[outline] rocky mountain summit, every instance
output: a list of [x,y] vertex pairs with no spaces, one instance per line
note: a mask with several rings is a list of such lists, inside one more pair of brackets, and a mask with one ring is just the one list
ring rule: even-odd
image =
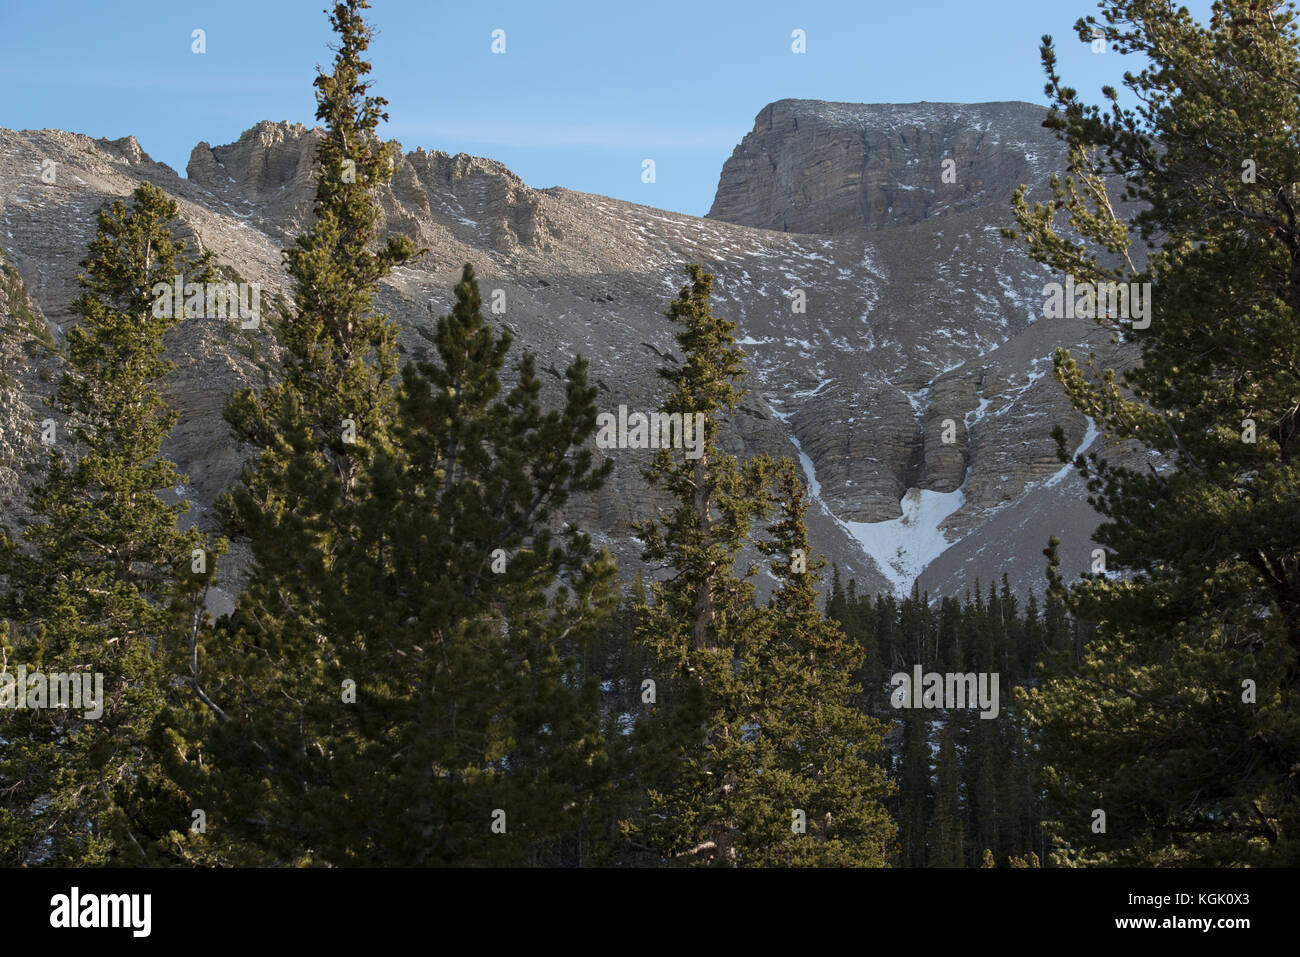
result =
[[1042,127],[1045,109],[1025,103],[949,104],[856,104],[784,99],[766,106],[725,164],[709,217],[739,224],[783,231],[837,235],[918,223],[930,217],[1003,204],[1019,183],[1042,183],[1059,165],[1061,149],[1053,133]]
[[[724,434],[729,451],[786,454],[801,460],[815,502],[809,516],[813,545],[865,589],[953,594],[1006,573],[1018,591],[1043,589],[1042,549],[1051,533],[1062,537],[1063,570],[1072,575],[1088,566],[1095,520],[1080,482],[1056,459],[1050,432],[1059,423],[1078,449],[1101,447],[1093,423],[1070,409],[1051,375],[1051,352],[1062,345],[1114,365],[1127,361],[1089,319],[1043,319],[1043,285],[1053,278],[1000,235],[1017,182],[1041,190],[1051,172],[1064,167],[1064,149],[1040,126],[1044,109],[1025,104],[871,106],[787,100],[767,106],[724,168],[713,208],[704,219],[560,188],[533,189],[494,160],[420,150],[403,153],[381,198],[386,230],[404,232],[429,252],[385,282],[378,304],[399,324],[399,349],[407,357],[427,354],[433,318],[449,310],[462,263],[474,263],[487,304],[499,289],[506,312],[492,315],[529,349],[558,397],[563,369],[577,352],[588,356],[601,411],[656,409],[664,393],[655,368],[674,359],[673,329],[662,313],[685,280],[684,263],[701,262],[715,277],[715,311],[735,320],[749,360],[748,396]],[[290,293],[280,254],[311,216],[314,149],[320,133],[295,124],[262,122],[226,146],[196,145],[184,177],[151,159],[132,137],[108,142],[62,131],[0,131],[0,250],[14,278],[0,294],[0,344],[7,374],[0,378],[0,421],[42,419],[60,371],[58,351],[96,209],[149,179],[178,200],[185,238],[212,252],[242,280],[262,284],[266,323],[242,330],[237,320],[188,319],[171,333],[168,395],[183,417],[167,449],[190,479],[174,493],[190,500],[195,521],[210,522],[212,501],[236,476],[243,457],[220,414],[233,390],[266,383],[279,367],[273,315]],[[605,490],[567,510],[631,569],[640,555],[628,523],[658,506],[639,475],[649,451],[610,449],[617,470]],[[33,443],[0,439],[0,507],[20,520]],[[236,546],[227,561],[228,589],[236,587],[245,553]]]

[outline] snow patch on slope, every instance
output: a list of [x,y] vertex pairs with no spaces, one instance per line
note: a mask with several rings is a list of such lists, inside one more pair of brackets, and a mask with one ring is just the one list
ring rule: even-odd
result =
[[[907,597],[922,571],[952,545],[939,526],[966,502],[962,488],[947,493],[914,488],[909,489],[899,503],[903,513],[899,518],[880,522],[851,522],[842,520],[834,514],[821,497],[821,489],[813,463],[791,429],[789,435],[807,480],[809,496],[821,510],[847,533],[873,561],[901,599]],[[769,399],[769,405],[778,419],[788,425],[789,414],[778,410],[779,400]]]
[[1044,487],[1052,487],[1058,484],[1074,469],[1073,461],[1087,450],[1100,433],[1093,419],[1089,418],[1086,432],[1080,444],[1071,457],[1071,462],[1064,465],[1054,474],[1044,482]]
[[854,538],[892,584],[898,597],[906,597],[922,571],[952,545],[939,525],[965,503],[965,497],[961,487],[949,493],[913,488],[908,490],[900,502],[903,513],[900,518],[879,522],[844,522],[840,523]]

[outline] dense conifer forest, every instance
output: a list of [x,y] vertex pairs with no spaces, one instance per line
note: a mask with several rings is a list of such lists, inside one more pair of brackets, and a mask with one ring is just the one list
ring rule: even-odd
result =
[[[1145,326],[1096,313],[1141,359],[1123,371],[1059,349],[1053,367],[1059,386],[1111,441],[1150,455],[1143,469],[1072,453],[1058,428],[1055,453],[1084,477],[1101,522],[1092,572],[1072,581],[1061,575],[1057,540],[1042,541],[1042,586],[1025,598],[996,567],[963,596],[864,594],[809,538],[809,477],[794,459],[737,453],[726,432],[745,399],[748,364],[735,320],[714,310],[714,274],[683,261],[679,290],[662,304],[677,350],[659,359],[661,444],[643,447],[647,498],[635,527],[641,562],[623,568],[565,509],[610,482],[611,466],[595,438],[606,403],[579,349],[564,370],[544,370],[486,306],[473,263],[463,265],[451,311],[428,326],[423,356],[399,354],[393,320],[376,306],[380,282],[431,252],[382,222],[375,193],[392,175],[395,145],[379,138],[387,103],[373,94],[366,2],[333,4],[334,58],[314,82],[321,139],[311,223],[283,253],[294,296],[264,315],[284,357],[265,384],[231,396],[224,417],[249,457],[217,504],[219,532],[197,530],[171,491],[187,481],[163,450],[180,417],[163,390],[169,333],[205,306],[202,290],[229,277],[228,266],[181,237],[177,202],[151,182],[96,212],[48,441],[42,440],[28,523],[0,525],[0,863],[6,866],[1033,867],[1295,865],[1300,841],[1300,122],[1296,14],[1276,3],[1225,0],[1207,25],[1163,4],[1110,0],[1077,31],[1146,57],[1152,69],[1125,77],[1140,106],[1090,105],[1060,77],[1051,38],[1042,43],[1050,127],[1070,146],[1047,203],[1018,192],[1004,241],[1084,284],[1150,283],[1151,319]],[[233,611],[214,615],[206,598],[235,540],[252,554]]]

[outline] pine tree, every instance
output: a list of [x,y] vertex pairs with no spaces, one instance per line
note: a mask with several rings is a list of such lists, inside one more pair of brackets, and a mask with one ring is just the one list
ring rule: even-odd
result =
[[[50,449],[48,476],[30,493],[34,520],[25,531],[25,548],[11,553],[5,610],[17,623],[0,648],[6,680],[0,678],[0,735],[7,743],[0,760],[0,788],[6,795],[0,815],[0,851],[6,864],[51,862],[61,864],[141,863],[156,859],[156,843],[191,823],[175,786],[160,771],[157,752],[144,745],[155,722],[182,682],[192,679],[188,647],[205,624],[204,595],[224,545],[177,523],[188,507],[184,501],[169,504],[160,497],[187,482],[160,448],[179,418],[162,397],[162,381],[172,365],[165,357],[164,334],[184,317],[184,307],[155,309],[154,287],[210,280],[207,256],[190,259],[171,231],[179,209],[160,189],[146,182],[135,190],[130,205],[119,200],[101,210],[80,281],[84,291],[72,308],[82,321],[68,332],[67,367],[57,393],[64,437]],[[28,690],[6,686],[18,665],[46,674],[93,674],[103,683],[98,716],[83,698],[83,710],[56,708],[44,701],[40,710],[12,710],[17,696]]]
[[601,630],[592,652],[592,662],[601,669],[601,695],[602,735],[606,743],[608,785],[603,794],[603,814],[585,831],[583,855],[576,863],[604,866],[654,866],[660,862],[658,856],[628,840],[623,827],[644,813],[646,786],[674,762],[663,746],[680,738],[659,726],[664,712],[657,707],[660,690],[657,682],[663,677],[649,648],[635,636],[649,594],[640,567],[615,612]]
[[533,357],[526,352],[518,362],[515,386],[502,395],[500,376],[512,338],[485,323],[474,269],[465,265],[452,314],[439,320],[436,333],[437,361],[416,361],[404,367],[391,451],[380,451],[360,477],[357,534],[339,556],[340,599],[330,626],[343,635],[332,685],[354,680],[358,741],[334,753],[335,779],[348,784],[347,833],[330,837],[329,855],[340,862],[397,865],[552,864],[582,856],[576,843],[585,830],[608,828],[609,759],[602,738],[598,687],[604,671],[590,660],[598,631],[616,603],[613,562],[572,525],[556,536],[549,523],[572,495],[599,490],[613,463],[596,463],[588,445],[596,427],[595,388],[587,385],[585,359],[576,358],[567,371],[564,407],[544,413]]
[[1044,841],[1041,825],[1042,813],[1041,793],[1037,783],[1040,776],[1040,762],[1038,750],[1030,742],[1025,718],[1017,707],[1009,710],[1005,737],[1009,742],[1006,752],[1002,803],[1009,853],[1013,857],[1026,854],[1042,849]]
[[932,815],[927,833],[927,865],[933,867],[961,867],[965,865],[965,834],[960,787],[960,776],[952,717],[943,723],[935,771],[935,785]]
[[[743,374],[743,353],[734,343],[735,323],[713,314],[709,302],[713,278],[695,264],[687,268],[691,282],[670,305],[666,316],[684,327],[675,337],[684,357],[680,365],[662,367],[658,374],[674,386],[662,411],[681,414],[685,423],[703,415],[703,435],[694,435],[695,450],[660,449],[644,474],[651,487],[664,489],[671,503],[667,514],[633,525],[644,545],[643,558],[653,568],[675,570],[671,580],[653,583],[638,633],[664,669],[674,717],[658,726],[665,737],[672,731],[685,737],[662,745],[665,754],[681,754],[683,761],[650,791],[651,807],[639,840],[668,858],[737,864],[738,825],[728,799],[734,788],[727,769],[713,766],[712,749],[744,735],[744,720],[729,710],[724,690],[733,683],[733,643],[755,618],[751,569],[737,577],[734,567],[754,523],[766,510],[765,490],[770,462],[762,459],[743,465],[718,450],[719,418],[733,412],[744,393],[734,385]],[[702,746],[695,738],[703,725]]]
[[[878,647],[883,657],[886,673],[880,675],[879,682],[882,686],[887,680],[887,675],[892,673],[905,664],[905,657],[900,650],[899,627],[900,621],[898,603],[892,594],[878,595],[875,605],[876,631],[878,638]],[[854,587],[856,582],[850,582],[850,592]]]
[[760,461],[742,468],[733,457],[717,452],[719,417],[733,413],[745,393],[734,385],[744,374],[743,351],[734,345],[735,323],[713,315],[709,303],[713,279],[696,264],[687,268],[691,282],[669,306],[667,317],[685,327],[675,338],[685,357],[681,366],[660,368],[659,375],[675,387],[662,409],[669,414],[702,415],[704,432],[698,454],[675,460],[671,449],[660,449],[645,476],[650,485],[662,487],[676,503],[668,520],[642,523],[636,530],[646,536],[645,560],[660,563],[671,557],[682,585],[655,597],[672,601],[672,610],[689,623],[689,641],[672,650],[679,661],[689,652],[718,650],[720,636],[725,635],[739,615],[747,614],[749,590],[730,574],[755,517],[763,515],[764,463]]
[[940,658],[935,663],[936,668],[944,668],[950,671],[965,671],[965,654],[969,647],[969,642],[964,641],[962,608],[958,600],[951,597],[945,597],[941,600],[937,624]]
[[[737,651],[736,692],[750,710],[748,731],[739,744],[748,759],[748,780],[738,781],[736,807],[752,811],[741,853],[746,864],[840,866],[882,866],[895,836],[895,827],[880,802],[894,791],[879,761],[884,725],[858,708],[860,649],[820,612],[816,584],[825,560],[813,557],[806,530],[807,490],[791,459],[780,460],[771,484],[771,520],[758,550],[769,559],[771,572],[779,584],[755,625],[758,635],[746,635]],[[796,810],[803,812],[804,831],[796,833],[789,820]]]
[[[860,650],[818,609],[817,572],[825,563],[811,555],[805,523],[806,490],[792,462],[774,463],[762,456],[743,464],[717,451],[718,416],[732,411],[743,394],[732,384],[742,373],[743,354],[734,345],[734,324],[713,315],[708,302],[712,278],[694,265],[688,270],[692,280],[667,314],[687,327],[676,337],[685,357],[680,367],[660,370],[677,387],[664,406],[666,412],[705,413],[704,443],[697,460],[662,449],[646,478],[667,488],[673,503],[667,517],[639,525],[647,560],[665,562],[677,576],[654,587],[641,632],[665,667],[676,667],[674,689],[681,697],[683,767],[653,794],[648,816],[667,825],[648,829],[650,841],[668,856],[733,866],[883,863],[894,829],[879,802],[890,790],[879,760],[881,725],[856,707],[854,677],[861,666]],[[756,520],[776,512],[756,546],[768,557],[779,587],[761,612],[753,606],[750,566],[741,576],[733,570]]]
[[393,325],[371,305],[379,280],[417,254],[409,238],[393,236],[374,252],[380,213],[375,193],[391,174],[397,145],[380,141],[375,133],[386,101],[368,94],[370,64],[363,59],[372,32],[361,16],[365,0],[335,3],[330,19],[339,40],[332,72],[316,77],[317,117],[326,124],[316,160],[316,196],[312,226],[284,255],[294,284],[293,309],[274,329],[286,355],[281,378],[258,395],[250,391],[234,396],[225,413],[237,437],[255,451],[240,480],[217,504],[226,529],[249,540],[254,561],[252,576],[218,637],[202,646],[199,667],[210,676],[210,713],[203,733],[215,760],[187,757],[195,788],[207,793],[210,838],[231,860],[311,861],[317,838],[339,825],[350,795],[333,779],[330,750],[360,747],[354,714],[341,703],[340,687],[331,684],[340,649],[328,616],[339,605],[340,587],[334,567],[340,549],[354,538],[358,478],[376,453],[390,448],[396,363]]
[[970,825],[967,830],[973,847],[1002,848],[1005,837],[1003,826],[1004,821],[1003,792],[1006,750],[999,731],[999,725],[1007,720],[1007,712],[1000,711],[998,720],[988,720],[975,715],[972,720],[964,720],[966,749],[961,762]]
[[1020,631],[1021,640],[1017,649],[1018,659],[1026,670],[1026,676],[1031,679],[1036,677],[1036,664],[1045,649],[1045,639],[1042,618],[1036,596],[1031,592],[1027,600],[1023,626]]
[[901,753],[897,763],[896,779],[898,783],[897,800],[893,803],[899,830],[899,865],[905,867],[921,867],[926,865],[926,833],[931,814],[931,755],[926,712],[920,709],[907,709],[902,712],[902,731]]
[[[1046,121],[1069,143],[1069,178],[1053,181],[1054,203],[1029,205],[1020,190],[1016,217],[1031,256],[1084,282],[1150,283],[1149,316],[1127,323],[1109,301],[1097,320],[1140,351],[1141,363],[1123,374],[1095,371],[1062,350],[1055,371],[1076,409],[1091,416],[1114,441],[1132,441],[1158,455],[1159,467],[1124,468],[1095,453],[1075,462],[1105,520],[1093,538],[1106,549],[1110,575],[1091,575],[1065,588],[1052,565],[1053,589],[1076,620],[1095,628],[1085,647],[1056,656],[1047,682],[1026,696],[1054,800],[1050,829],[1065,864],[1293,864],[1300,860],[1300,792],[1294,770],[1300,760],[1300,446],[1296,370],[1300,365],[1300,139],[1300,96],[1287,78],[1300,69],[1295,10],[1264,0],[1224,0],[1202,26],[1183,9],[1128,0],[1105,0],[1100,25],[1090,17],[1075,24],[1080,38],[1091,41],[1094,27],[1115,50],[1145,58],[1150,67],[1124,76],[1139,105],[1122,110],[1115,89],[1103,88],[1106,107],[1087,106],[1060,80],[1050,37],[1041,50],[1053,104]],[[1137,211],[1121,216],[1107,191],[1106,175],[1119,176]],[[1106,833],[1092,833],[1093,809],[1107,812]],[[1054,224],[1058,212],[1069,219],[1070,233]]]

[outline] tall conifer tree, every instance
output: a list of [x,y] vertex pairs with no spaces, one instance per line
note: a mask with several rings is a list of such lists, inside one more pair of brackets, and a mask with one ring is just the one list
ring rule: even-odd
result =
[[[0,755],[0,853],[7,864],[50,862],[65,864],[142,863],[154,859],[154,842],[189,825],[187,808],[169,801],[177,796],[145,742],[158,715],[190,676],[188,644],[204,625],[203,597],[224,543],[210,541],[196,529],[178,529],[186,502],[165,503],[163,497],[187,481],[161,450],[178,417],[160,391],[171,364],[165,357],[164,334],[182,319],[183,303],[155,310],[154,287],[210,280],[208,257],[186,258],[184,242],[172,238],[178,206],[151,183],[138,186],[129,205],[119,199],[101,211],[80,281],[84,291],[72,308],[82,321],[68,332],[67,367],[56,400],[66,418],[55,423],[48,475],[30,494],[34,521],[25,529],[25,548],[13,553],[4,611],[17,625],[0,651],[0,736],[7,741]],[[81,710],[57,708],[41,694],[38,710],[15,710],[5,691],[19,667],[45,674],[97,675],[104,693],[96,716],[83,698]],[[28,693],[10,686],[9,696]]]
[[339,40],[332,71],[316,77],[317,117],[325,126],[316,161],[316,196],[312,226],[284,255],[294,286],[292,310],[274,330],[285,351],[282,377],[258,395],[250,391],[234,396],[226,412],[235,434],[255,451],[238,484],[218,504],[227,529],[249,540],[254,562],[252,574],[218,640],[205,646],[200,665],[211,677],[209,742],[218,760],[190,763],[209,799],[210,839],[226,841],[227,854],[260,847],[254,860],[316,860],[317,837],[338,824],[349,797],[333,778],[331,751],[356,746],[355,713],[346,710],[331,671],[341,651],[328,613],[337,606],[340,586],[334,566],[341,548],[353,539],[358,477],[376,452],[390,447],[396,357],[393,325],[372,306],[378,282],[417,254],[409,238],[392,236],[376,251],[380,213],[376,192],[392,173],[397,144],[380,142],[376,132],[386,100],[369,95],[369,64],[364,58],[372,32],[363,19],[364,0],[346,0],[333,5],[330,20]]
[[961,867],[965,865],[965,829],[963,825],[963,804],[960,793],[960,774],[956,751],[953,714],[949,714],[943,723],[935,771],[935,789],[931,820],[927,833],[927,865],[934,867]]
[[[892,847],[896,829],[880,802],[894,790],[879,760],[883,745],[883,724],[859,708],[862,647],[848,639],[839,625],[822,614],[817,586],[825,560],[812,554],[806,528],[807,488],[790,458],[779,461],[769,490],[772,518],[757,548],[768,558],[779,585],[739,648],[736,696],[749,711],[749,729],[740,738],[748,763],[748,778],[738,790],[751,789],[763,814],[755,815],[744,846],[746,864],[881,867]],[[803,827],[796,831],[790,818],[797,811],[803,812]]]
[[755,519],[766,512],[767,460],[744,464],[718,450],[721,417],[732,413],[744,394],[735,384],[743,374],[743,352],[734,343],[735,323],[713,314],[710,304],[713,278],[697,264],[686,267],[690,280],[665,314],[683,328],[675,335],[683,360],[659,369],[659,375],[674,387],[662,410],[681,414],[684,424],[703,414],[703,435],[693,436],[698,446],[689,457],[685,449],[660,449],[644,474],[652,488],[663,488],[669,499],[668,514],[633,525],[644,544],[643,558],[654,568],[674,569],[671,580],[653,583],[638,633],[665,669],[664,695],[671,689],[671,709],[678,719],[670,725],[685,735],[667,751],[680,748],[681,759],[652,792],[645,839],[668,859],[736,864],[739,827],[728,799],[734,787],[727,769],[713,767],[711,749],[744,732],[719,695],[733,680],[733,642],[754,616],[752,570],[737,577],[735,565]]
[[[646,478],[670,493],[667,514],[638,525],[647,560],[675,570],[673,578],[653,585],[640,632],[672,677],[680,730],[681,763],[651,793],[646,838],[670,859],[725,865],[882,863],[893,828],[877,801],[888,790],[882,769],[873,763],[881,741],[880,726],[853,707],[853,677],[862,660],[837,626],[826,621],[816,606],[815,571],[823,565],[808,555],[805,490],[789,462],[780,466],[761,456],[742,464],[718,449],[721,418],[732,413],[744,394],[735,384],[743,373],[743,353],[734,343],[735,324],[713,314],[709,302],[713,277],[690,265],[691,283],[671,305],[667,315],[685,327],[676,337],[684,359],[659,371],[675,388],[663,407],[667,413],[704,413],[703,447],[692,453],[661,448]],[[779,515],[758,546],[770,555],[781,586],[765,610],[754,607],[751,567],[738,573],[735,567],[757,520],[770,513],[773,482]]]
[[589,446],[596,422],[595,389],[586,383],[586,362],[579,356],[567,370],[564,406],[543,412],[533,357],[525,352],[516,365],[516,384],[503,394],[500,378],[512,337],[485,322],[473,268],[465,266],[452,313],[437,322],[435,361],[415,361],[404,368],[391,451],[379,452],[361,476],[355,538],[340,554],[340,600],[330,622],[343,635],[334,683],[355,680],[358,741],[335,754],[336,774],[351,796],[346,836],[331,851],[341,861],[394,865],[553,864],[583,858],[576,843],[587,829],[599,831],[610,770],[601,734],[598,669],[588,652],[616,602],[613,562],[572,525],[555,534],[551,521],[572,495],[599,490],[613,463],[597,463]]
[[[1115,89],[1103,88],[1106,107],[1088,106],[1060,80],[1050,37],[1041,48],[1052,105],[1047,121],[1070,145],[1069,177],[1053,181],[1055,203],[1028,205],[1022,189],[1015,202],[1020,231],[1033,257],[1083,282],[1151,283],[1150,315],[1131,322],[1103,314],[1098,320],[1141,351],[1141,363],[1126,373],[1095,373],[1064,351],[1057,354],[1056,372],[1075,408],[1095,418],[1104,433],[1158,453],[1162,468],[1123,468],[1096,454],[1075,460],[1105,521],[1093,537],[1107,551],[1108,574],[1090,575],[1066,588],[1052,568],[1054,588],[1078,620],[1096,625],[1085,647],[1064,652],[1027,702],[1054,799],[1050,828],[1066,864],[1295,864],[1300,858],[1300,423],[1300,91],[1289,81],[1300,69],[1295,8],[1272,0],[1222,0],[1203,26],[1182,8],[1136,0],[1104,0],[1100,17],[1077,21],[1078,36],[1148,60],[1148,68],[1124,78],[1138,105],[1122,109]],[[1137,211],[1122,217],[1108,194],[1106,176],[1120,177]],[[1107,813],[1105,833],[1091,829],[1097,808]],[[1055,223],[1059,210],[1073,231]]]

